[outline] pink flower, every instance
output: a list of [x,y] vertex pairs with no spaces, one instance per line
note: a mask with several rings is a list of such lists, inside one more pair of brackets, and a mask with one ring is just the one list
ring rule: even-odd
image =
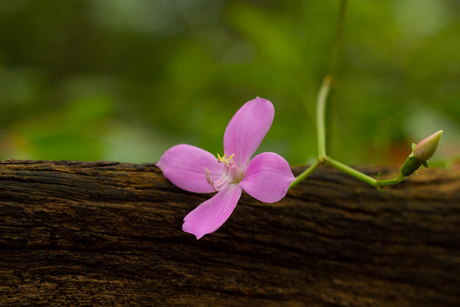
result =
[[194,234],[199,239],[206,234],[216,231],[229,217],[235,208],[243,190],[253,197],[262,202],[271,203],[281,200],[286,194],[290,184],[295,179],[287,161],[278,154],[270,152],[261,153],[250,160],[270,128],[274,117],[274,107],[270,101],[261,98],[257,98],[248,102],[239,109],[228,124],[224,136],[224,156],[216,158],[211,153],[190,145],[182,144],[173,147],[166,151],[157,164],[167,179],[177,186],[185,190],[198,193],[204,193],[219,192],[210,199],[202,203],[184,218],[183,231]]

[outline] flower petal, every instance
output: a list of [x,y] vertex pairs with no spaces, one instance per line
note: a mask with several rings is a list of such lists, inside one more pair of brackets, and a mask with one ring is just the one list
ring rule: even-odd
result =
[[289,165],[285,159],[276,153],[269,152],[265,152],[254,157],[249,163],[245,170],[243,179],[239,184],[241,188],[253,197],[263,202],[270,203],[276,202],[282,199],[286,194],[291,182],[295,180]]
[[182,227],[183,231],[189,233],[194,234],[199,239],[206,234],[212,233],[222,226],[224,222],[228,219],[236,206],[241,195],[242,191],[236,184],[229,184],[222,190],[215,195],[210,199],[201,204],[187,215],[184,219],[184,223]]
[[238,110],[229,123],[224,134],[224,153],[228,155],[235,154],[234,159],[235,163],[240,169],[244,168],[251,157],[257,149],[270,128],[274,118],[274,107],[270,101],[261,98],[257,98],[246,103]]
[[156,165],[161,169],[165,177],[171,181],[175,185],[182,189],[192,192],[199,193],[208,193],[215,192],[211,185],[207,182],[206,177],[205,166],[211,173],[211,178],[214,180],[218,180],[223,173],[223,167],[212,154],[204,150],[194,146],[184,144],[180,144],[169,149],[165,152]]

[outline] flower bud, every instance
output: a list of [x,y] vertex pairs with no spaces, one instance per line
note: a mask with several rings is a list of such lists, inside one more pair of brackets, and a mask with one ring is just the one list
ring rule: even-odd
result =
[[402,166],[400,172],[402,176],[407,177],[416,172],[418,168],[422,165],[428,168],[428,159],[432,157],[436,150],[443,130],[441,130],[426,138],[417,144],[412,143],[412,152],[406,160]]
[[439,130],[439,131],[429,136],[418,143],[415,148],[414,153],[415,158],[421,163],[423,164],[431,158],[435,152],[438,146],[440,138],[443,132],[443,130]]
[[401,168],[400,173],[405,177],[407,177],[414,173],[414,172],[418,170],[418,168],[423,164],[417,160],[413,154],[411,154],[406,160],[402,167]]

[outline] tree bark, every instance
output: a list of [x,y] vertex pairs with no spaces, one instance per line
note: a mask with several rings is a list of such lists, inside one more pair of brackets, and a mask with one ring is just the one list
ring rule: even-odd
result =
[[[127,164],[111,162],[27,161],[8,160],[0,163],[0,306],[327,306],[460,306],[460,170],[423,170],[419,177],[415,176],[381,192],[342,173],[326,167],[318,169],[312,176],[289,192],[286,198],[275,204],[261,203],[244,194],[231,217],[218,231],[199,240],[181,230],[183,216],[212,195],[188,193],[172,185],[153,164]],[[383,177],[397,174],[397,170],[385,168]],[[381,169],[369,168],[363,170],[373,176]],[[294,169],[295,175],[301,171],[300,167]]]

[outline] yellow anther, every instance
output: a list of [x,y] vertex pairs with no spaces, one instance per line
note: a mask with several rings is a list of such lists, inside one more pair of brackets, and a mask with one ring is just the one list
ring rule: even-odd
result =
[[218,153],[217,155],[218,159],[216,160],[220,163],[227,164],[225,165],[229,166],[231,162],[233,165],[233,161],[232,159],[235,154],[233,154],[229,156],[225,154],[222,156],[221,157]]

